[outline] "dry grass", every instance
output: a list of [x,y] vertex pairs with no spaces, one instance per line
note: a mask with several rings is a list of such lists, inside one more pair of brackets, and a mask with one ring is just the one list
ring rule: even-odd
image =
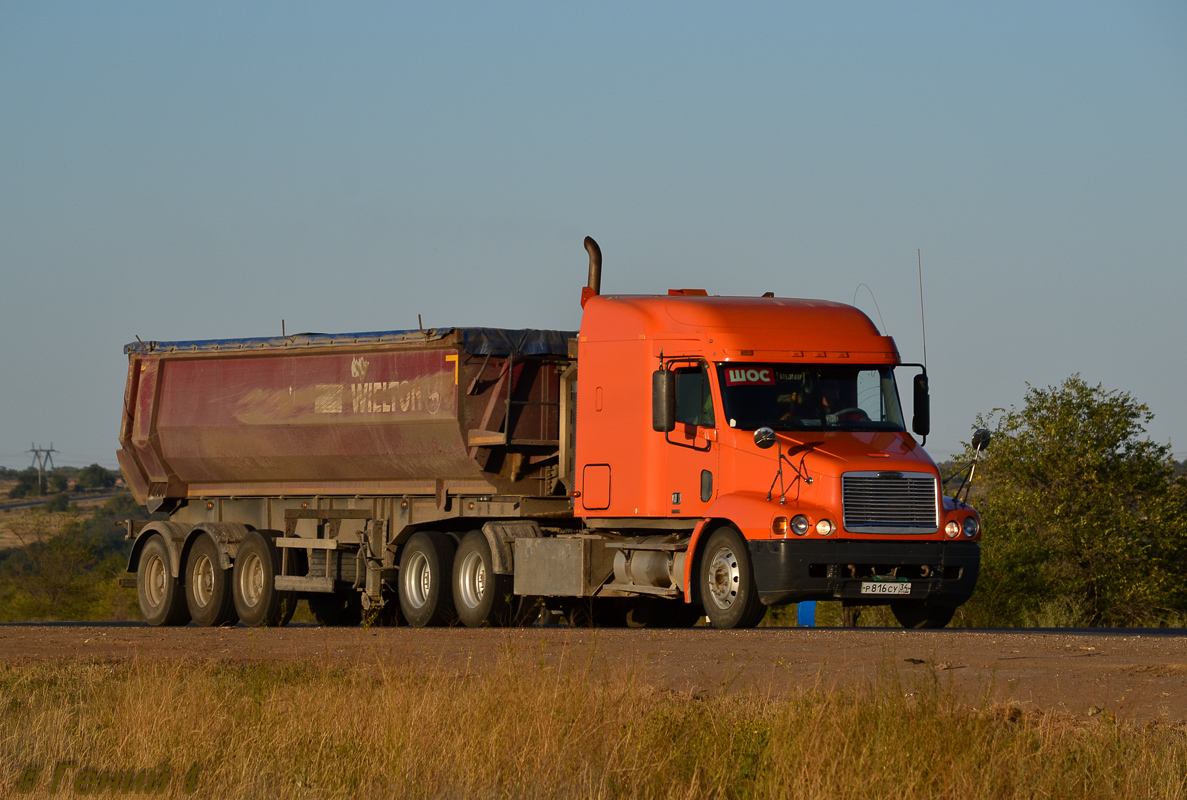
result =
[[1176,725],[1135,726],[1105,719],[1075,720],[1049,713],[960,706],[932,675],[921,686],[901,687],[893,679],[854,693],[806,693],[778,700],[741,692],[686,696],[655,688],[639,673],[595,674],[587,664],[547,666],[531,653],[507,652],[496,669],[484,674],[405,671],[378,662],[345,668],[307,662],[278,666],[201,662],[68,663],[50,666],[0,666],[0,797],[16,796],[20,774],[31,764],[44,768],[37,791],[44,794],[55,762],[73,761],[101,772],[170,765],[175,773],[167,794],[181,797],[181,774],[200,764],[197,797],[240,798],[613,798],[824,798],[1183,797],[1187,765],[1187,735]]

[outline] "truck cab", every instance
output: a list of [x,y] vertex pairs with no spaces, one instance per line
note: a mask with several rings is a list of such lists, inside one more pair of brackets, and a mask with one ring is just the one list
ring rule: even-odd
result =
[[944,624],[973,591],[979,566],[980,519],[974,510],[943,495],[938,467],[907,429],[895,374],[903,366],[896,345],[858,309],[830,301],[767,297],[718,297],[699,290],[671,290],[667,296],[592,296],[587,299],[579,335],[576,417],[575,514],[593,530],[653,530],[685,546],[676,583],[686,602],[702,604],[711,623],[723,628],[755,624],[767,605],[804,600],[839,600],[851,604],[891,604],[901,621],[913,627]]

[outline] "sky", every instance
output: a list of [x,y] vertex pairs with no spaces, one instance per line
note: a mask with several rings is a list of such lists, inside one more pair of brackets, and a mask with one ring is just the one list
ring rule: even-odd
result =
[[448,326],[578,328],[587,262],[581,239],[592,234],[604,252],[603,293],[663,294],[670,288],[705,288],[709,293],[820,298],[856,304],[896,340],[904,360],[921,362],[920,260],[932,394],[931,455],[942,460],[968,440],[976,414],[1023,403],[1027,386],[1052,386],[1073,375],[1130,393],[1156,414],[1148,433],[1187,459],[1187,5],[1178,2],[974,3],[84,3],[5,0],[0,12],[0,466],[28,467],[30,445],[55,446],[55,464],[114,466],[129,341],[272,335],[303,331],[346,332]]

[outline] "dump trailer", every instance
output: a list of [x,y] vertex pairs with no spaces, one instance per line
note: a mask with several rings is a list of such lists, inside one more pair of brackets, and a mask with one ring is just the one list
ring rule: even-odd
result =
[[724,297],[681,288],[656,297],[601,295],[601,250],[588,238],[589,270],[579,331],[454,328],[131,344],[118,458],[131,492],[159,519],[128,521],[129,564],[144,616],[153,625],[283,625],[303,598],[322,624],[505,625],[564,618],[571,624],[685,626],[704,618],[719,629],[754,626],[770,604],[837,599],[848,605],[888,604],[906,627],[942,627],[973,591],[979,571],[981,518],[964,502],[945,495],[938,469],[906,425],[895,371],[909,370],[915,435],[927,436],[929,409],[926,368],[902,363],[896,345],[858,309],[834,302],[773,297]]

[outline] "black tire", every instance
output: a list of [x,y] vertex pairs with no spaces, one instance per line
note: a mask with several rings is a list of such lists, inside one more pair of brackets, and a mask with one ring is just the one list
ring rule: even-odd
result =
[[362,596],[358,591],[351,589],[347,591],[337,591],[333,593],[311,593],[307,595],[309,608],[318,624],[324,627],[354,627],[360,624],[363,618]]
[[294,592],[276,590],[275,585],[275,576],[280,573],[280,554],[271,539],[256,531],[251,531],[244,537],[239,546],[234,565],[232,579],[234,603],[240,619],[246,625],[252,627],[273,627],[286,625],[295,611],[296,597]]
[[733,528],[721,527],[711,534],[702,553],[698,573],[700,594],[706,616],[713,627],[723,629],[755,627],[767,610],[761,603],[754,581],[747,545],[742,536]]
[[453,558],[452,581],[453,602],[458,618],[466,627],[504,627],[510,623],[511,616],[512,576],[496,574],[493,569],[493,559],[486,536],[480,531],[471,531],[465,535]]
[[185,595],[187,607],[193,622],[201,626],[217,626],[237,623],[238,617],[234,603],[232,584],[232,569],[221,568],[218,546],[208,534],[203,533],[196,538],[187,555],[185,565]]
[[154,626],[178,626],[187,624],[190,618],[182,581],[172,576],[172,564],[168,548],[163,538],[158,534],[152,534],[141,550],[137,570],[137,591],[140,607],[145,621]]
[[938,606],[921,601],[903,601],[891,603],[891,610],[897,620],[904,628],[915,629],[936,629],[943,628],[951,621],[956,609],[948,607]]
[[413,627],[439,626],[452,624],[456,618],[451,585],[455,547],[453,539],[444,533],[422,531],[413,535],[404,546],[401,554],[398,589],[399,603],[403,618]]

